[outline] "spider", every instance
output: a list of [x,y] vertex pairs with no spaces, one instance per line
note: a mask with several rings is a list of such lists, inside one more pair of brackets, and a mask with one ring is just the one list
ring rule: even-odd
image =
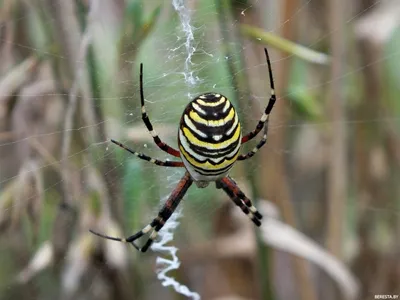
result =
[[[193,182],[200,188],[204,188],[211,182],[215,182],[217,189],[222,189],[230,198],[252,221],[256,225],[260,227],[262,216],[252,203],[240,189],[232,178],[227,174],[236,161],[243,161],[250,158],[266,143],[267,137],[269,116],[276,100],[271,64],[267,49],[264,48],[269,74],[271,93],[268,104],[255,129],[242,137],[241,125],[234,107],[226,97],[219,93],[210,92],[202,94],[194,98],[186,107],[180,120],[178,136],[178,150],[163,142],[153,128],[145,109],[143,86],[143,64],[140,65],[140,92],[142,119],[157,146],[164,151],[171,155],[181,159],[181,161],[162,161],[138,152],[115,140],[110,141],[141,159],[162,167],[182,167],[187,170],[155,218],[141,230],[126,238],[112,237],[90,230],[94,234],[103,238],[121,242],[130,243],[139,251],[146,252],[156,238],[159,231],[170,217]],[[240,146],[253,138],[264,128],[263,137],[253,149],[246,154],[239,154]],[[145,235],[149,238],[141,248],[133,242]]]

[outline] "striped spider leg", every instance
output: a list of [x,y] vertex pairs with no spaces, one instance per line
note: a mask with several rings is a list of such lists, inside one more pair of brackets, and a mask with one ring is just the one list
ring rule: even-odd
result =
[[216,188],[218,189],[222,188],[229,197],[253,222],[257,226],[261,226],[261,222],[262,216],[259,212],[254,206],[249,198],[247,198],[237,185],[235,181],[229,176],[228,176],[216,181]]
[[169,160],[164,161],[157,159],[153,158],[142,153],[138,152],[119,142],[112,139],[111,138],[111,142],[124,149],[134,155],[143,160],[145,160],[159,166],[168,167],[184,167],[184,166],[183,162],[179,161],[167,161]]
[[143,63],[141,63],[140,66],[140,93],[141,105],[142,119],[149,132],[153,138],[154,141],[159,148],[171,155],[176,157],[180,157],[180,152],[167,144],[161,141],[161,140],[158,135],[154,129],[148,116],[145,107],[144,99],[143,84]]
[[[160,210],[157,217],[153,219],[151,223],[150,223],[141,230],[129,237],[125,238],[112,237],[98,233],[92,230],[89,231],[96,235],[106,239],[132,244],[136,249],[142,252],[146,252],[153,242],[157,236],[159,231],[170,217],[173,213],[190,186],[193,184],[193,180],[188,172],[186,172]],[[148,233],[149,237],[145,244],[141,247],[138,246],[133,242],[138,239]]]
[[[176,157],[180,157],[180,152],[167,144],[161,140],[154,128],[149,118],[145,108],[144,96],[143,79],[143,62],[140,65],[140,91],[141,109],[142,119],[146,127],[153,138],[154,141],[157,146],[164,151],[169,154]],[[126,150],[131,153],[135,155],[139,158],[150,162],[160,166],[171,167],[183,167],[183,163],[174,161],[163,161],[156,159],[154,159],[144,154],[131,149],[127,146],[122,143],[115,140],[111,139],[111,142]]]
[[265,53],[267,62],[270,82],[271,95],[267,106],[264,112],[255,129],[243,137],[241,142],[243,144],[247,142],[256,136],[262,129],[264,126],[264,133],[262,139],[258,143],[251,151],[246,154],[241,154],[238,158],[238,160],[245,160],[252,157],[261,147],[263,147],[267,140],[268,128],[268,123],[270,114],[276,101],[276,97],[273,76],[272,69],[268,51],[265,47],[264,49]]

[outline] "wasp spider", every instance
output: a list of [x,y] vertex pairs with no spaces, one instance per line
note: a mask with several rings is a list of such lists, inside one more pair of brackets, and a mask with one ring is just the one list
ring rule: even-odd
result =
[[[146,112],[143,91],[143,64],[140,65],[140,92],[142,116],[143,121],[158,147],[169,154],[181,159],[181,161],[163,161],[152,158],[142,153],[137,152],[114,140],[110,140],[115,144],[135,155],[139,158],[160,166],[169,167],[182,167],[187,170],[159,212],[157,217],[141,230],[128,238],[118,238],[108,236],[92,231],[92,233],[106,239],[130,243],[138,250],[144,252],[149,248],[160,230],[170,217],[193,182],[200,188],[204,188],[211,182],[215,182],[217,189],[222,189],[232,200],[257,226],[261,225],[262,216],[236,184],[232,178],[227,174],[237,160],[241,161],[251,158],[266,142],[269,116],[276,100],[271,65],[267,49],[264,49],[268,66],[271,94],[268,104],[255,129],[246,135],[242,137],[241,125],[235,109],[231,102],[221,94],[212,92],[202,94],[194,98],[186,107],[180,120],[178,136],[178,144],[179,150],[173,148],[161,140],[154,129]],[[257,135],[264,127],[264,134],[254,149],[246,154],[239,154],[241,144],[246,143]],[[145,235],[149,236],[147,242],[141,247],[137,246],[134,241]]]

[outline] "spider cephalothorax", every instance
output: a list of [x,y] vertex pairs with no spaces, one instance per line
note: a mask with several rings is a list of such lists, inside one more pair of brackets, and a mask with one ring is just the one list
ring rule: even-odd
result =
[[[144,252],[148,249],[165,223],[170,217],[193,182],[200,188],[207,186],[211,182],[215,182],[217,189],[223,189],[232,200],[257,226],[261,225],[261,215],[246,196],[227,174],[236,161],[250,158],[267,142],[268,118],[276,100],[271,65],[267,50],[264,48],[267,61],[270,81],[271,93],[270,100],[255,129],[246,135],[242,137],[240,121],[234,107],[226,97],[219,93],[204,93],[194,98],[186,107],[181,118],[178,134],[178,142],[179,150],[172,148],[161,140],[153,128],[145,109],[143,90],[143,64],[140,65],[140,91],[142,111],[142,118],[154,141],[159,148],[171,155],[181,159],[181,161],[162,161],[137,152],[114,140],[110,141],[142,159],[157,165],[167,167],[184,167],[187,171],[171,194],[166,202],[152,222],[133,235],[127,238],[112,237],[92,231],[91,232],[104,238],[122,242],[130,243],[137,249]],[[264,132],[262,138],[254,148],[246,154],[239,154],[241,144],[246,143],[257,135],[264,127]],[[150,234],[148,240],[142,247],[138,247],[134,241],[146,234]]]

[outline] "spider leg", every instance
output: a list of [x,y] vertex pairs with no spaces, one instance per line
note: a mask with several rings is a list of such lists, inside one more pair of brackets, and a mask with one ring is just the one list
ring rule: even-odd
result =
[[111,138],[111,142],[115,144],[129,152],[133,154],[139,158],[143,160],[145,160],[159,166],[168,167],[184,167],[184,166],[183,162],[179,161],[162,161],[157,159],[151,158],[151,157],[139,152],[135,151],[134,150],[119,142],[112,139]]
[[[101,234],[94,231],[90,230],[90,232],[96,235],[106,239],[132,244],[136,249],[142,252],[146,252],[153,242],[157,236],[159,231],[164,225],[173,213],[190,186],[193,182],[193,180],[187,171],[160,210],[157,217],[153,219],[153,221],[142,229],[130,237],[124,238],[113,237]],[[137,246],[134,241],[147,234],[150,234],[148,239],[145,244],[141,247]]]
[[[264,49],[268,66],[269,75],[270,81],[271,95],[268,104],[255,129],[246,135],[242,137],[242,141],[241,139],[242,144],[247,142],[253,138],[261,131],[264,126],[268,126],[268,122],[269,116],[276,101],[276,97],[275,92],[274,83],[271,64],[267,49],[265,47]],[[259,146],[257,150],[262,147],[265,143],[265,140],[264,143],[260,142],[257,146]]]
[[264,133],[262,138],[253,149],[246,154],[242,154],[238,156],[237,160],[241,160],[240,161],[248,159],[254,156],[259,149],[265,144],[267,140],[268,128],[268,120],[267,118],[266,124],[264,128]]
[[169,154],[174,156],[176,157],[180,157],[180,152],[167,144],[161,141],[161,140],[157,133],[154,129],[147,114],[145,107],[144,99],[143,84],[143,65],[141,62],[140,67],[140,91],[141,105],[142,119],[157,146],[161,149]]
[[243,212],[252,220],[255,225],[260,226],[261,224],[262,215],[259,212],[254,206],[249,198],[247,198],[243,192],[242,192],[234,181],[228,176],[221,179],[216,182],[216,188],[222,188],[235,204],[240,207]]

